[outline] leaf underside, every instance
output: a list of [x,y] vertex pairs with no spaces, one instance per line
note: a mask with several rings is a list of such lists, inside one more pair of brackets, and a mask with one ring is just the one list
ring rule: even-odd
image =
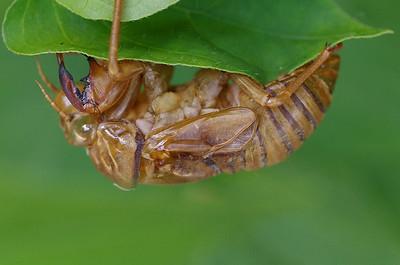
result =
[[[183,0],[169,8],[141,20],[123,23],[120,52],[120,59],[135,59],[160,63],[218,69],[233,72],[247,74],[265,83],[274,79],[281,74],[286,73],[305,63],[317,55],[327,43],[334,44],[348,39],[378,36],[391,31],[369,27],[353,19],[330,0],[315,0],[299,1],[295,0],[275,1]],[[107,21],[98,21],[86,19],[75,14],[51,0],[16,0],[7,13],[3,26],[3,38],[8,48],[15,53],[26,55],[33,55],[58,52],[77,52],[104,59],[108,57],[108,45],[111,23]]]
[[[74,13],[78,15],[87,19],[100,20],[107,20],[112,21],[114,1],[115,0],[56,0],[59,4],[65,7]],[[149,16],[162,10],[178,2],[180,0],[124,0],[124,10],[122,18],[122,21],[131,21],[140,19]]]

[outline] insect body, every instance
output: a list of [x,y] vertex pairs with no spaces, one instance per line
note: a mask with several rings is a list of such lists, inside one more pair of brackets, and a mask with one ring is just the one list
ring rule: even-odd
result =
[[[313,132],[322,119],[324,114],[331,102],[331,96],[336,79],[340,60],[337,55],[331,55],[293,94],[289,95],[279,104],[270,107],[262,105],[252,98],[243,86],[252,86],[269,92],[272,100],[280,95],[306,70],[308,66],[304,66],[293,73],[264,87],[246,76],[233,74],[227,74],[227,79],[220,83],[221,90],[212,106],[211,113],[185,118],[180,121],[173,121],[171,124],[147,133],[143,153],[143,172],[140,178],[140,182],[147,183],[173,183],[197,180],[223,173],[233,173],[240,170],[252,170],[275,164],[282,161],[302,144],[307,137]],[[184,94],[190,94],[190,84],[186,89]],[[184,103],[176,109],[185,109]],[[202,71],[211,74],[210,70]],[[197,86],[197,92],[202,89]]]
[[121,1],[116,0],[115,16],[111,38],[109,61],[101,61],[89,58],[90,71],[88,77],[83,79],[81,84],[76,84],[66,68],[62,55],[58,55],[61,91],[49,82],[39,66],[39,72],[48,86],[57,93],[56,99],[52,100],[42,86],[38,83],[47,99],[60,115],[62,127],[69,144],[86,147],[89,156],[97,168],[121,188],[130,189],[137,183],[179,183],[199,180],[222,173],[231,173],[241,170],[252,170],[278,163],[299,147],[318,125],[331,102],[331,96],[338,72],[340,59],[334,52],[339,46],[325,49],[315,60],[287,75],[264,86],[247,76],[212,70],[201,70],[190,83],[175,87],[169,85],[173,68],[169,66],[135,61],[117,61],[117,53],[119,29],[118,25],[121,9]]

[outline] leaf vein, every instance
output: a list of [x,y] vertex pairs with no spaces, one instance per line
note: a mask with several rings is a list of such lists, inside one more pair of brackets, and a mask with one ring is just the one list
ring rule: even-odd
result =
[[324,40],[328,38],[331,38],[339,36],[343,34],[333,35],[300,35],[292,33],[288,33],[284,34],[271,31],[267,31],[256,27],[253,25],[246,25],[243,23],[235,23],[234,21],[230,21],[217,16],[213,16],[203,11],[191,9],[179,6],[173,6],[174,9],[187,12],[188,13],[202,16],[210,20],[218,21],[218,22],[226,24],[232,27],[235,27],[245,32],[250,32],[258,34],[268,37],[273,37],[290,40],[302,40],[307,41],[320,40]]
[[54,11],[55,18],[58,26],[62,34],[65,38],[67,40],[72,44],[74,44],[74,41],[70,38],[66,32],[64,26],[63,28],[63,24],[59,15],[59,10],[56,5],[55,7],[55,2],[52,2],[53,7]]

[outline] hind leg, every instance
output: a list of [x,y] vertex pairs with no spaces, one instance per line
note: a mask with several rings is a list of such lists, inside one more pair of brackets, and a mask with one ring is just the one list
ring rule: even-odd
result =
[[[343,46],[339,44],[332,47],[328,47],[324,49],[316,59],[307,66],[303,67],[303,71],[299,72],[299,74],[292,76],[293,80],[287,84],[283,82],[273,82],[265,87],[256,81],[249,77],[244,75],[232,75],[233,80],[246,94],[252,98],[259,104],[265,107],[273,107],[278,106],[285,102],[309,77],[315,73],[315,71],[323,65],[330,56],[333,53]],[[277,84],[281,86],[286,86],[277,94],[271,93],[269,88],[274,85],[276,86]]]

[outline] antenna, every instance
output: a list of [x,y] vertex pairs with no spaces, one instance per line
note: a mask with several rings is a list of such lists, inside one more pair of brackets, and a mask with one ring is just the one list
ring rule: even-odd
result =
[[42,80],[54,93],[58,93],[59,91],[59,89],[51,82],[49,80],[45,74],[42,67],[40,62],[38,58],[36,58],[36,63],[38,72]]
[[39,87],[44,96],[49,103],[52,107],[63,119],[67,120],[69,119],[69,115],[68,115],[61,110],[54,102],[50,97],[43,87],[41,83],[39,81],[35,80],[35,81]]

